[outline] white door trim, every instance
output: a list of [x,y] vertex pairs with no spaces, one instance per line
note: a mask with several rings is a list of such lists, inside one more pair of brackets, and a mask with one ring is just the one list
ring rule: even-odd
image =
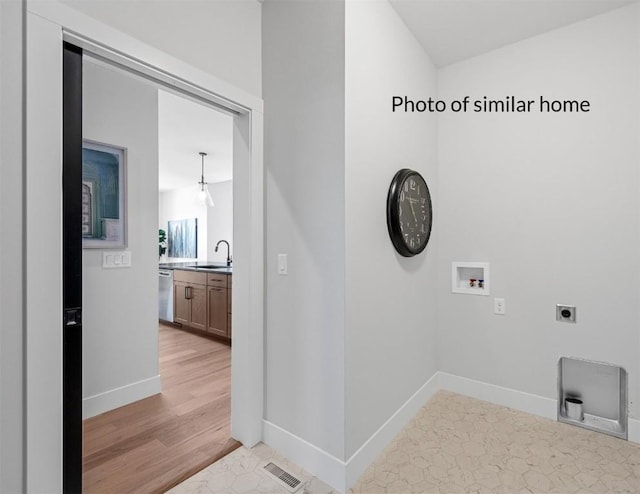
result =
[[141,62],[140,67],[151,68],[164,77],[171,78],[181,90],[234,112],[234,250],[232,378],[232,436],[249,447],[262,440],[263,396],[264,255],[263,218],[263,108],[261,99],[55,1],[31,2],[27,4],[27,186],[27,251],[26,377],[27,397],[27,492],[57,492],[62,490],[61,455],[62,451],[61,422],[62,399],[61,287],[61,219],[62,53],[62,37],[86,40],[85,50],[91,51],[91,43],[106,50],[96,55],[108,60],[110,54]]

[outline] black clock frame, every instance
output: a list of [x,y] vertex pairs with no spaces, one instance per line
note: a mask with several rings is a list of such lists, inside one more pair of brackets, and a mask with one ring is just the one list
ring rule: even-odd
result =
[[[419,172],[406,168],[398,171],[393,178],[390,185],[387,198],[387,225],[390,238],[397,252],[404,257],[412,257],[422,252],[426,247],[430,238],[432,227],[432,217],[433,213],[430,192],[427,183]],[[414,249],[405,244],[399,221],[399,199],[403,184],[409,177],[414,175],[419,177],[425,183],[427,195],[428,207],[428,230],[426,239],[420,246]]]

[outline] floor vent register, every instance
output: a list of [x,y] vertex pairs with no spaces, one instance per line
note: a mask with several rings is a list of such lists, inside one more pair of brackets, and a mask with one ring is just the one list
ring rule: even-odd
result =
[[272,462],[269,462],[264,465],[264,472],[268,474],[268,476],[283,486],[290,492],[294,493],[301,487],[302,481],[281,468]]

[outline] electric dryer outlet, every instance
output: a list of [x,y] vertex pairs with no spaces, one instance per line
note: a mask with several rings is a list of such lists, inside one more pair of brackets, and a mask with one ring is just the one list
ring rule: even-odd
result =
[[569,322],[576,323],[576,306],[570,305],[556,304],[556,320],[564,322]]

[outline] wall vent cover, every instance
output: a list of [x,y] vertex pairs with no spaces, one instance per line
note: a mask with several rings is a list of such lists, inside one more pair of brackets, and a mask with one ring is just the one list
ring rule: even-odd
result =
[[267,462],[263,468],[266,474],[268,472],[269,477],[278,482],[290,492],[294,493],[301,487],[302,481],[289,473],[283,469],[272,462]]

